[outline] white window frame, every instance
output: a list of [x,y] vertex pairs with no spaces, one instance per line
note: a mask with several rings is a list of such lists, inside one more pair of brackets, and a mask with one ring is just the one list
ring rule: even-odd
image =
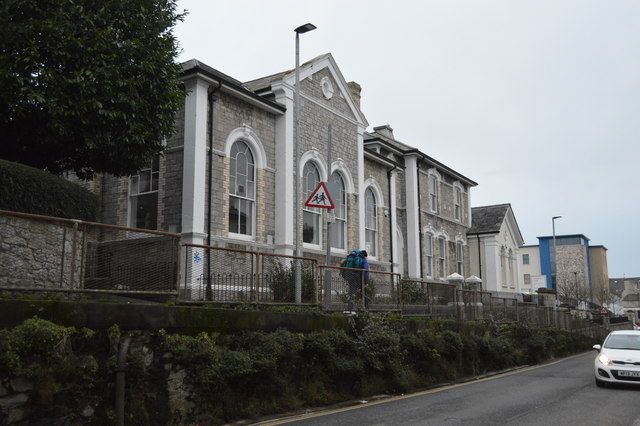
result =
[[[376,194],[372,187],[370,186],[365,189],[365,200],[364,204],[365,208],[365,247],[367,243],[367,236],[369,233],[373,233],[372,250],[371,247],[367,250],[369,256],[374,257],[378,257],[378,249],[379,249],[377,240],[378,236],[378,216],[377,212],[378,202],[376,198]],[[371,199],[373,202],[373,209],[370,211],[373,215],[373,222],[374,228],[369,227],[368,225],[369,220],[368,216],[369,210],[367,203],[369,198],[367,194],[371,194]]]
[[[302,220],[300,226],[302,227],[301,231],[303,236],[303,247],[306,247],[314,249],[321,249],[323,240],[323,225],[322,212],[320,208],[315,208],[303,206]],[[302,168],[303,192],[303,203],[309,197],[317,184],[322,181],[321,169],[315,161],[311,160],[305,162]],[[304,219],[305,213],[316,215],[318,227],[318,244],[312,243],[304,242]],[[307,165],[313,166],[316,172],[318,180],[314,188],[309,188],[308,186],[306,169]]]
[[[155,220],[156,224],[155,228],[150,230],[158,230],[158,213],[159,196],[158,198],[160,180],[159,175],[159,164],[160,160],[159,156],[155,156],[148,167],[139,170],[137,174],[129,176],[128,184],[128,205],[127,226],[134,228],[148,229],[137,226],[137,198],[141,196],[152,194],[156,194],[156,216]],[[145,191],[140,191],[141,173],[149,171],[149,190]],[[156,163],[158,167],[156,171],[154,168]],[[154,182],[157,182],[155,190],[154,188]]]
[[334,178],[334,174],[340,181],[342,187],[338,188],[340,195],[332,197],[337,211],[340,204],[344,203],[344,217],[341,218],[339,215],[334,213],[334,221],[331,225],[332,229],[338,223],[344,228],[343,235],[342,247],[334,246],[335,242],[332,237],[331,246],[332,251],[346,251],[347,249],[348,218],[347,203],[347,188],[344,176],[336,170],[330,175],[330,181]]
[[434,174],[428,174],[428,184],[429,202],[430,210],[433,214],[438,212],[438,184],[439,178]]
[[426,276],[431,278],[435,278],[434,269],[434,257],[433,255],[434,247],[433,243],[434,235],[428,231],[425,235],[426,239],[425,247],[427,251],[426,253],[427,267],[427,272]]
[[461,221],[462,219],[462,212],[461,208],[462,200],[462,191],[458,186],[454,186],[454,216],[457,221]]
[[[523,254],[522,257],[523,265],[529,265],[530,263],[530,255],[528,254]],[[526,262],[525,260],[526,258]]]
[[[252,164],[249,162],[249,158],[247,158],[248,165],[250,164],[253,168],[253,179],[252,183],[253,187],[253,199],[233,193],[228,189],[232,178],[231,173],[231,165],[229,169],[229,179],[227,183],[228,199],[229,203],[228,208],[230,212],[231,206],[231,198],[236,198],[251,203],[251,228],[250,233],[246,234],[233,232],[229,229],[230,221],[227,226],[228,237],[235,239],[250,241],[255,241],[255,234],[257,217],[256,210],[257,188],[257,172],[256,157],[251,145],[248,141],[242,139],[238,139],[231,145],[230,153],[235,144],[240,143],[244,144],[251,157]],[[231,154],[229,153],[229,162],[236,160],[231,158]],[[236,178],[238,171],[236,165]]]
[[438,261],[439,277],[441,280],[445,280],[447,275],[446,272],[446,258],[447,240],[443,235],[438,238],[438,246],[439,256]]
[[457,241],[456,244],[456,272],[461,275],[464,276],[464,256],[463,245],[462,241]]

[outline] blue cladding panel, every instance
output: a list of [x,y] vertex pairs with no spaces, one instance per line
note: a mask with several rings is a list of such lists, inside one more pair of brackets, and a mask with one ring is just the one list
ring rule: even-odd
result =
[[546,276],[547,284],[547,288],[552,288],[551,260],[550,255],[550,248],[551,244],[549,239],[539,239],[539,245],[541,268],[541,273]]

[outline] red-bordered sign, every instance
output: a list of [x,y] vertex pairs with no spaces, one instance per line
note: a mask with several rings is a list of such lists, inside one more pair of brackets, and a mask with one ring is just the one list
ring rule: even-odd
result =
[[305,206],[310,207],[322,208],[329,209],[334,209],[335,206],[331,198],[325,182],[319,182],[318,186],[314,190],[305,202]]

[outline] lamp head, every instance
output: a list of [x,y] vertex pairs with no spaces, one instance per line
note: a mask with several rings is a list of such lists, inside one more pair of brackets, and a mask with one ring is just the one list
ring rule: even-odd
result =
[[317,27],[310,23],[308,23],[295,28],[295,30],[294,31],[299,34],[302,34],[313,30],[317,28]]
[[552,216],[552,220],[558,219],[563,217],[561,216],[554,216],[553,218]]

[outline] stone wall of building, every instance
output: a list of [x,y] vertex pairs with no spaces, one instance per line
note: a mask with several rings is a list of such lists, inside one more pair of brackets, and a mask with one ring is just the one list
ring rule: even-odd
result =
[[[390,203],[387,173],[389,167],[371,159],[365,158],[365,174],[364,172],[365,182],[373,180],[382,192],[382,200],[377,199],[377,216],[378,234],[377,245],[378,253],[375,260],[384,263],[386,267],[391,261],[391,237],[389,207]],[[374,190],[374,195],[378,192]]]
[[[266,163],[266,168],[259,170],[256,166],[256,190],[255,195],[256,221],[256,237],[255,242],[259,245],[267,244],[268,236],[275,235],[275,119],[274,115],[225,93],[220,93],[217,101],[214,122],[213,148],[214,152],[213,165],[212,213],[213,217],[211,222],[213,238],[227,238],[229,234],[229,221],[228,217],[229,201],[229,159],[226,155],[226,143],[232,132],[239,128],[245,128],[252,134],[247,133],[247,138],[257,136],[264,150]],[[205,186],[205,207],[208,202],[208,165]],[[208,213],[205,209],[205,224],[208,219]],[[252,152],[255,162],[256,153]],[[243,139],[242,135],[235,140]]]
[[[351,119],[355,119],[355,117],[343,95],[341,93],[335,80],[327,68],[324,68],[313,74],[311,78],[304,79],[300,85],[302,94],[310,97],[325,107],[330,108]],[[321,81],[325,78],[329,79],[334,90],[333,95],[330,99],[326,99],[322,92]]]
[[560,295],[565,295],[572,298],[577,298],[576,288],[581,288],[581,294],[588,297],[589,293],[589,283],[587,259],[587,246],[575,244],[576,245],[557,245],[557,274],[556,278],[558,290]]
[[[357,145],[358,141],[357,128],[353,116],[345,100],[340,94],[337,84],[328,71],[324,69],[301,82],[301,93],[305,96],[301,96],[300,103],[300,145],[299,150],[301,157],[305,153],[313,150],[317,151],[317,157],[327,168],[326,159],[328,132],[328,124],[332,125],[332,162],[341,161],[349,173],[354,186],[355,193],[348,195],[347,217],[348,223],[348,235],[347,248],[359,247],[359,221],[357,191],[359,186],[358,171]],[[323,96],[320,86],[320,82],[324,76],[329,78],[334,88],[334,95],[328,100]],[[298,229],[302,229],[302,221],[300,221]],[[313,98],[313,100],[308,100],[306,96]]]
[[[466,237],[466,233],[468,229],[468,202],[467,194],[463,192],[461,207],[462,221],[455,220],[453,186],[446,181],[452,179],[445,175],[439,183],[438,206],[438,214],[433,214],[430,209],[429,201],[428,174],[419,172],[420,186],[421,229],[423,233],[430,232],[434,235],[433,255],[434,259],[434,275],[439,278],[442,272],[438,270],[439,247],[436,239],[443,234],[447,240],[445,258],[445,277],[456,272],[456,241],[463,241],[463,270],[465,278],[470,275],[470,255]],[[426,243],[423,237],[423,265],[426,270]]]

